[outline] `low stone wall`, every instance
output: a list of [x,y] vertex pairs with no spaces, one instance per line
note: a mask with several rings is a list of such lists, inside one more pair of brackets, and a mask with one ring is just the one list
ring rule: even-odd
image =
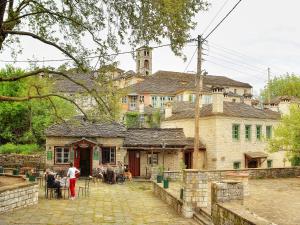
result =
[[[201,171],[206,173],[209,181],[220,181],[225,178],[228,173],[237,173],[235,174],[248,173],[249,175],[249,179],[256,179],[277,178],[290,178],[300,176],[300,167],[285,167],[283,168],[262,168],[248,169],[226,170],[201,170]],[[165,171],[164,174],[165,176],[169,176],[175,180],[179,180],[182,176],[182,172],[180,171]]]
[[171,180],[172,181],[182,181],[183,179],[183,173],[180,171],[164,171],[164,178],[167,178]]
[[266,220],[247,210],[242,206],[244,197],[243,186],[242,182],[232,181],[226,181],[222,182],[213,182],[211,187],[212,215],[212,220],[214,224],[221,225],[276,225]]
[[43,169],[45,166],[45,156],[44,154],[32,155],[11,154],[0,154],[0,166],[6,167],[10,167],[14,168],[19,167],[28,167],[39,168]]
[[[5,213],[3,212],[11,211],[16,209],[25,207],[39,203],[38,202],[38,187],[37,183],[31,183],[24,181],[24,183],[17,183],[12,185],[0,187],[0,213]],[[19,177],[21,176],[16,176]]]
[[153,190],[154,194],[165,202],[172,207],[172,208],[176,210],[178,214],[181,214],[182,210],[182,208],[183,202],[179,199],[174,196],[170,193],[165,190],[162,186],[153,181],[152,180],[153,186]]

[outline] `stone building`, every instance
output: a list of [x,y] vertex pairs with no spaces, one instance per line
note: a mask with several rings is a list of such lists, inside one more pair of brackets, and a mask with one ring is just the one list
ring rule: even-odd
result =
[[46,165],[56,170],[61,169],[67,169],[69,162],[74,162],[74,165],[81,170],[81,175],[86,176],[92,174],[93,168],[97,168],[100,164],[109,164],[114,167],[118,165],[118,162],[122,162],[127,165],[133,176],[137,176],[150,177],[152,173],[152,168],[159,166],[163,167],[167,170],[178,170],[180,167],[180,163],[184,157],[184,153],[193,147],[193,140],[186,138],[181,128],[162,129],[158,128],[154,129],[127,129],[119,123],[93,123],[79,119],[76,120],[54,125],[50,127],[45,131],[46,137]]
[[[271,138],[273,134],[273,129],[279,122],[281,114],[267,109],[259,109],[252,106],[251,101],[239,102],[226,101],[226,95],[223,88],[217,87],[212,87],[212,103],[202,105],[200,112],[200,141],[204,144],[206,151],[198,152],[192,152],[193,168],[222,169],[228,169],[270,167],[282,167],[290,165],[285,156],[285,152],[269,153],[267,150],[267,139]],[[194,137],[194,104],[184,103],[186,105],[176,103],[165,110],[165,118],[161,125],[162,128],[183,128],[184,132],[187,137]]]

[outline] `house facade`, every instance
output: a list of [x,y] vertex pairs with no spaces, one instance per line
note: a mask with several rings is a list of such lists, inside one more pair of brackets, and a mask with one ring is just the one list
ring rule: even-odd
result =
[[194,142],[186,138],[181,128],[162,129],[158,128],[154,129],[127,129],[123,126],[117,123],[93,123],[79,119],[76,120],[54,125],[50,127],[46,130],[46,153],[47,157],[46,165],[54,170],[67,169],[70,162],[74,162],[75,166],[80,169],[82,176],[87,176],[92,174],[93,170],[101,165],[110,165],[117,168],[119,162],[125,164],[134,176],[150,177],[152,173],[152,169],[160,166],[168,170],[178,170],[186,152],[189,152],[192,147],[190,145]]
[[[291,166],[286,157],[286,152],[282,151],[271,153],[267,151],[267,139],[271,138],[273,134],[273,130],[279,122],[281,114],[267,109],[259,109],[252,106],[251,101],[239,102],[235,102],[225,101],[226,95],[223,88],[218,87],[212,89],[212,104],[203,105],[200,110],[200,139],[206,150],[200,154],[198,153],[193,153],[193,168],[218,169],[258,168]],[[193,105],[184,107],[180,106],[176,108],[176,103],[173,110],[169,107],[166,111],[167,113],[164,120],[161,124],[161,128],[183,128],[184,132],[187,137],[194,137],[194,127],[195,121]]]

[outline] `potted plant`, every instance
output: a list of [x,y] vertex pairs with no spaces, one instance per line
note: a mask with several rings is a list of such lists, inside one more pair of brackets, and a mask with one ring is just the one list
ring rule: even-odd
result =
[[169,184],[170,178],[168,177],[164,179],[163,180],[163,188],[167,189],[168,187],[169,189]]
[[162,183],[163,177],[163,175],[164,169],[162,165],[161,164],[158,168],[157,183]]

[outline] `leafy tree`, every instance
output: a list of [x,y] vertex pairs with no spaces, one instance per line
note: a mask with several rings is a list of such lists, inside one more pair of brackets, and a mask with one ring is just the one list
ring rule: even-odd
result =
[[[12,102],[0,102],[0,144],[9,143],[9,142],[17,144],[27,144],[36,143],[40,145],[44,143],[45,138],[43,133],[45,128],[58,120],[64,120],[74,115],[75,111],[72,104],[59,98],[54,97],[42,99],[38,101],[34,100],[30,101]],[[35,94],[36,90],[33,89],[37,87],[40,92],[45,91],[43,87],[44,83],[49,83],[42,79],[34,80],[31,77],[13,82],[3,82],[0,86],[0,95],[6,95],[12,97],[17,97],[30,90],[32,91],[28,95]],[[10,67],[6,67],[8,68],[0,70],[0,76],[8,78],[17,74],[21,76],[24,74],[24,71]]]
[[140,127],[140,116],[139,112],[127,112],[125,115],[125,123],[128,129],[129,128],[136,128]]
[[266,88],[262,91],[262,95],[263,99],[267,99],[269,90],[271,99],[275,97],[282,96],[292,96],[299,97],[300,99],[300,77],[294,74],[291,75],[276,77],[271,80],[270,84],[268,84]]
[[300,157],[300,109],[298,106],[294,105],[290,107],[290,115],[287,115],[283,116],[282,121],[275,129],[274,132],[274,138],[270,139],[269,143],[269,147],[270,151],[275,152],[281,150],[286,150],[292,162],[298,160],[296,159]]
[[[93,58],[97,58],[101,65],[110,64],[115,58],[108,53],[118,53],[119,45],[128,42],[133,47],[143,44],[160,43],[162,39],[169,39],[172,50],[180,56],[180,51],[186,42],[190,39],[189,31],[196,26],[192,19],[196,13],[207,8],[209,4],[204,0],[135,0],[115,0],[111,1],[105,0],[101,1],[97,0],[74,1],[64,0],[0,0],[0,51],[9,48],[14,50],[13,53],[18,53],[19,49],[16,45],[21,37],[29,37],[59,50],[73,65],[81,73],[92,69]],[[106,102],[106,96],[98,95],[97,91],[88,87],[84,84],[73,79],[64,72],[48,68],[39,68],[21,75],[16,74],[10,78],[0,77],[0,83],[5,81],[12,82],[28,77],[36,77],[41,74],[45,75],[52,74],[63,77],[83,87],[87,94],[91,95],[102,109],[102,113],[110,115],[113,108],[110,101]],[[24,101],[35,99],[58,97],[68,100],[67,97],[52,92],[28,96],[25,91],[24,95],[14,97],[7,95],[0,96],[0,101]],[[65,68],[71,67],[69,62]]]

